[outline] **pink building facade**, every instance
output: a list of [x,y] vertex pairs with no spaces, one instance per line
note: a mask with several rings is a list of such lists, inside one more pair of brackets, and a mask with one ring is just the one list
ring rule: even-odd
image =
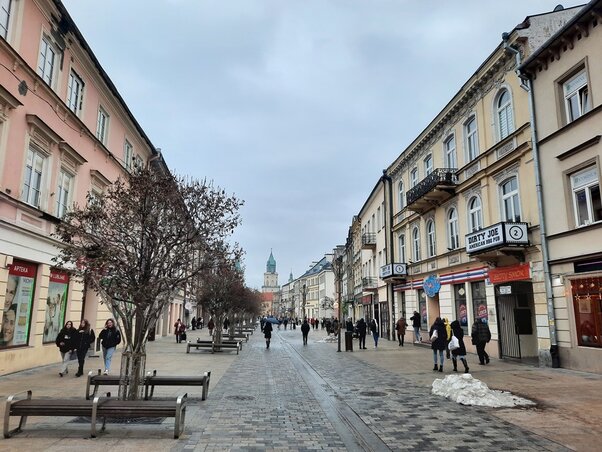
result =
[[[164,161],[134,117],[59,0],[0,0],[0,145],[0,307],[0,375],[36,366],[57,362],[61,359],[53,340],[67,319],[77,324],[81,318],[87,318],[97,332],[111,314],[94,293],[67,273],[54,269],[52,260],[61,245],[51,236],[55,226],[73,204],[85,205],[88,193],[102,193],[107,186],[137,165],[165,165]],[[164,315],[157,334],[167,334],[173,318],[180,316],[182,309],[180,300]]]

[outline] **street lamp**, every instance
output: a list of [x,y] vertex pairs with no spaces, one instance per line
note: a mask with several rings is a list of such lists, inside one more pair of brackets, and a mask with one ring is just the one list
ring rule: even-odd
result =
[[307,290],[305,282],[302,287],[302,309],[303,319],[305,319],[307,318],[305,310],[306,304],[306,300]]
[[339,329],[338,334],[338,348],[337,352],[341,352],[341,338],[342,314],[342,279],[343,267],[342,263],[343,257],[341,254],[335,261],[336,262],[335,269],[335,274],[337,279],[338,287],[338,317],[339,321],[338,326]]

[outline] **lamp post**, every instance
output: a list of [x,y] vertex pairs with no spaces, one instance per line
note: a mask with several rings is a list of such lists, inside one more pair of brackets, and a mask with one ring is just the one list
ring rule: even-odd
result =
[[305,310],[306,304],[306,300],[307,290],[305,282],[302,287],[302,312],[303,320],[307,318]]
[[337,279],[338,291],[338,320],[339,318],[338,327],[338,347],[337,352],[341,352],[341,338],[342,314],[342,274],[343,268],[342,263],[343,257],[341,254],[336,260],[335,270],[335,274]]

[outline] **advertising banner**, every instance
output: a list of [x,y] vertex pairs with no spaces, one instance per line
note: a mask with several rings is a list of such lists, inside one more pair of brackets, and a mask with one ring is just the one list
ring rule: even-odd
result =
[[2,312],[2,328],[0,331],[0,348],[22,345],[26,345],[28,341],[31,312],[37,267],[36,265],[18,261],[14,261],[9,267],[9,272],[5,297],[5,301]]
[[54,342],[65,321],[65,313],[67,300],[69,277],[67,273],[51,270],[48,292],[48,296],[46,300],[46,307],[45,320],[43,334],[43,343]]

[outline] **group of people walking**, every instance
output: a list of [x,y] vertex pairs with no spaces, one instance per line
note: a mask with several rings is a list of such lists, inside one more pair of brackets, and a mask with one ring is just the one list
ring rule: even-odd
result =
[[[78,369],[75,376],[79,377],[83,375],[84,363],[90,347],[95,342],[96,338],[95,333],[87,319],[82,319],[78,328],[75,328],[72,321],[67,321],[64,326],[58,334],[55,342],[61,354],[62,364],[59,376],[62,377],[68,373],[68,366],[71,361],[77,359],[78,363]],[[112,357],[116,349],[117,345],[121,343],[121,335],[116,326],[114,319],[108,319],[99,335],[103,352],[104,368],[104,374],[108,374],[111,366]]]

